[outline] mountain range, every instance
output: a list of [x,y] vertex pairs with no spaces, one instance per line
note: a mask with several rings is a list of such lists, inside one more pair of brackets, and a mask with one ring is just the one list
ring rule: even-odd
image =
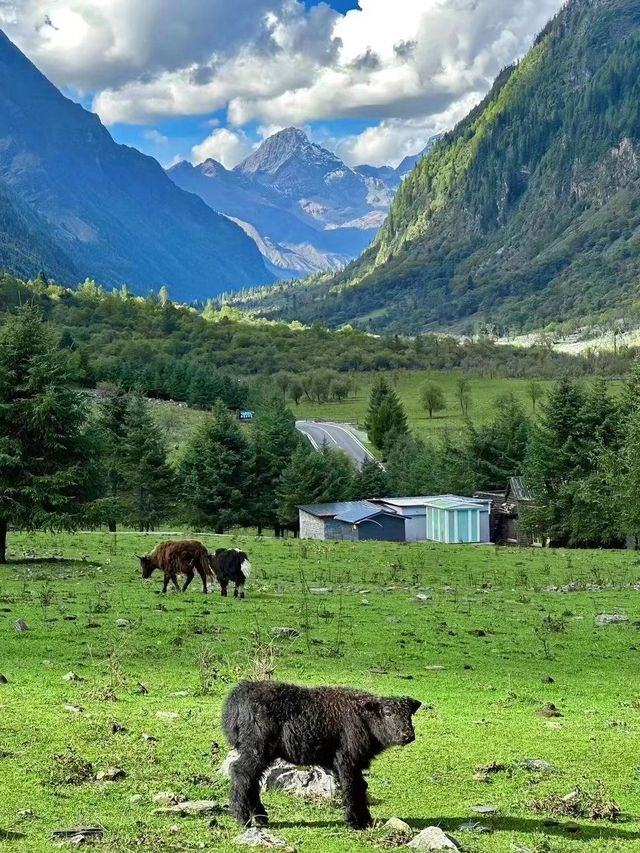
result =
[[0,268],[26,276],[34,276],[40,269],[68,284],[91,276],[106,286],[126,284],[141,294],[168,284],[172,297],[189,302],[214,295],[235,286],[274,281],[255,244],[233,221],[214,212],[196,196],[179,189],[156,161],[129,147],[116,144],[97,117],[62,95],[0,31]]
[[213,209],[231,217],[254,239],[270,267],[282,279],[340,267],[357,257],[373,239],[386,218],[386,214],[403,178],[437,140],[430,140],[424,151],[414,157],[406,158],[398,168],[363,166],[351,168],[332,152],[310,141],[303,131],[292,127],[281,131],[266,139],[255,152],[231,171],[212,158],[196,166],[184,160],[168,170],[169,177],[181,188],[198,195]]
[[336,274],[253,294],[245,304],[270,316],[322,322],[335,326],[350,322],[370,330],[409,334],[434,329],[465,331],[488,327],[495,331],[536,329],[556,322],[640,317],[640,0],[569,0],[555,18],[543,29],[526,58],[501,72],[487,97],[453,130],[445,135],[402,182],[382,229],[361,257]]

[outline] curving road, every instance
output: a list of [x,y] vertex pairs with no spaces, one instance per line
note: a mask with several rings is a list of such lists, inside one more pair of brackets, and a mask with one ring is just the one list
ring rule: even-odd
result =
[[359,468],[364,461],[376,460],[375,458],[354,434],[347,427],[328,422],[296,421],[296,428],[307,437],[317,450],[325,444],[330,447],[335,447],[347,454]]

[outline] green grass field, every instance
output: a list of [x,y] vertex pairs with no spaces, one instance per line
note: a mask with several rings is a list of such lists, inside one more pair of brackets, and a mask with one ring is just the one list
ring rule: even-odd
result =
[[[417,434],[426,438],[435,436],[445,429],[460,430],[464,424],[464,418],[456,394],[456,384],[461,374],[456,371],[417,371],[393,371],[385,374],[404,405],[410,428]],[[320,404],[303,399],[298,406],[290,405],[298,419],[320,419],[330,421],[354,421],[363,426],[366,416],[371,388],[378,374],[356,374],[357,393],[346,401]],[[501,395],[512,393],[522,400],[525,410],[531,412],[533,407],[527,395],[529,380],[469,377],[472,399],[469,415],[475,423],[483,423],[490,419],[493,413],[495,400]],[[430,419],[420,400],[421,391],[427,381],[433,381],[441,386],[446,396],[447,408]],[[541,381],[540,385],[546,390],[553,383]]]
[[[394,816],[408,821],[415,830],[435,823],[449,830],[469,853],[637,851],[640,847],[640,683],[640,606],[638,554],[619,552],[554,552],[473,547],[202,538],[210,544],[240,543],[251,555],[255,573],[244,601],[203,595],[195,582],[186,594],[159,595],[160,577],[143,583],[133,554],[148,550],[158,538],[131,534],[19,535],[10,536],[12,564],[0,570],[0,671],[9,681],[0,687],[0,837],[3,848],[18,853],[43,853],[54,848],[50,832],[78,824],[102,824],[106,829],[104,852],[233,850],[237,827],[222,808],[214,828],[207,819],[156,816],[153,795],[168,790],[190,799],[212,798],[225,806],[228,783],[215,772],[225,753],[212,755],[212,742],[222,743],[219,713],[227,689],[239,679],[272,669],[276,678],[307,684],[344,684],[392,695],[411,694],[428,705],[416,715],[416,743],[390,751],[374,762],[369,780],[373,815],[381,821]],[[306,853],[373,850],[384,846],[375,830],[359,834],[345,829],[339,808],[266,793],[273,831]],[[549,825],[551,806],[535,810],[536,801],[567,794],[579,786],[593,793],[601,783],[623,811],[619,823],[578,815],[557,818],[559,825]],[[67,781],[84,761],[95,773],[115,765],[128,774],[119,782]],[[529,772],[521,766],[525,759],[544,759],[556,767],[554,774]],[[596,628],[595,616],[602,613],[625,613],[629,622]],[[274,626],[295,627],[301,636],[292,642],[272,639]],[[457,827],[475,819],[494,830],[490,833],[460,832]],[[564,716],[549,720],[535,713],[546,703],[554,703]],[[544,591],[570,582],[591,587],[572,592]],[[478,768],[494,763],[502,769],[477,781]],[[478,817],[473,806],[492,805],[497,813]],[[31,628],[22,634],[13,628],[19,617]],[[71,670],[84,680],[74,684],[62,679]],[[309,587],[329,587],[330,593],[313,594]],[[126,729],[114,735],[114,722]]]
[[[445,429],[458,432],[464,425],[464,418],[456,394],[456,383],[461,374],[457,371],[416,371],[390,371],[385,374],[397,392],[404,406],[411,430],[424,438],[435,438]],[[372,384],[380,374],[355,374],[356,393],[347,400],[340,402],[317,403],[303,398],[297,406],[291,400],[287,403],[298,420],[352,421],[363,428],[367,412]],[[474,423],[481,424],[492,419],[496,398],[511,393],[521,400],[526,412],[533,414],[532,404],[527,391],[530,380],[526,379],[469,377],[472,400],[469,415]],[[169,405],[152,404],[151,412],[165,434],[172,454],[203,419],[202,411]],[[430,419],[423,408],[420,399],[421,391],[427,381],[433,381],[441,385],[446,397],[447,408]],[[538,380],[544,394],[554,385],[552,381]],[[615,393],[620,386],[620,381],[612,380],[611,385]],[[539,399],[538,406],[544,401]]]

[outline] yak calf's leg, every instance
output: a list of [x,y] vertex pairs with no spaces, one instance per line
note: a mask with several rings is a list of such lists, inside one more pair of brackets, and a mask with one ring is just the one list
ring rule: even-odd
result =
[[188,567],[190,568],[185,571],[186,580],[182,588],[183,592],[187,590],[194,578],[194,571],[192,567]]
[[170,582],[170,576],[166,574],[165,574],[163,583],[162,594],[166,594],[169,582]]
[[180,587],[177,578],[176,574],[175,573],[171,575],[171,580],[175,588],[178,592],[180,591]]
[[238,758],[231,766],[231,793],[230,808],[231,812],[241,826],[248,826],[254,818],[256,825],[264,826],[268,825],[268,814],[260,798],[260,784],[261,778],[268,765],[267,761],[260,756],[247,752],[241,751]]
[[352,766],[347,758],[338,755],[335,765],[335,769],[343,796],[345,811],[345,818],[348,825],[354,829],[363,829],[372,825],[372,818],[369,810],[367,798],[367,784],[359,767]]
[[236,583],[234,592],[234,596],[243,599],[245,598],[244,585],[243,583]]
[[221,591],[221,596],[223,597],[227,597],[227,594],[228,580],[222,580],[220,581]]

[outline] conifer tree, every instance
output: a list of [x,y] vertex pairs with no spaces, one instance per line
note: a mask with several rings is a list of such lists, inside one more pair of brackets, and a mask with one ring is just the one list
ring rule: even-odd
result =
[[484,426],[477,427],[468,421],[466,427],[466,442],[465,453],[471,460],[475,470],[474,483],[475,489],[503,489],[509,478],[521,474],[529,443],[530,423],[519,401],[511,393],[496,400],[495,407],[495,416],[492,422]]
[[82,521],[92,498],[94,478],[91,465],[92,446],[85,401],[69,386],[68,352],[59,348],[57,336],[33,307],[25,307],[7,318],[0,330],[0,563],[6,562],[6,543],[8,527],[27,528],[72,529]]
[[408,433],[408,428],[406,416],[404,409],[396,393],[383,377],[379,377],[372,388],[367,416],[365,424],[369,439],[376,448],[386,453],[397,439]]
[[115,386],[108,389],[99,401],[97,423],[101,444],[101,461],[103,484],[102,513],[106,520],[110,531],[115,532],[118,521],[125,516],[124,498],[127,488],[127,466],[125,462],[124,448],[127,441],[127,416],[130,399],[123,389]]
[[350,460],[342,452],[323,447],[321,451],[316,451],[307,443],[300,443],[283,473],[278,490],[278,516],[282,524],[294,528],[298,526],[298,506],[304,504],[323,503],[348,500],[353,496],[353,470]]
[[389,487],[389,494],[393,496],[418,496],[434,494],[440,490],[440,484],[439,457],[434,447],[411,433],[400,437],[392,446],[389,452],[386,465],[386,471]]
[[272,525],[278,535],[279,529],[277,498],[278,486],[283,472],[300,442],[304,440],[296,429],[294,416],[278,394],[270,399],[258,410],[254,430],[254,475],[255,481],[254,492],[255,498],[254,521],[261,531],[263,526]]
[[183,501],[186,511],[186,521],[198,527],[213,528],[217,534],[233,526],[249,523],[252,519],[255,481],[253,475],[254,462],[252,449],[236,421],[219,400],[215,405],[212,412],[186,443],[178,467]]
[[353,479],[353,497],[357,500],[381,498],[389,494],[389,483],[387,475],[384,468],[376,461],[372,460],[365,460],[360,468],[356,473]]
[[173,473],[167,462],[167,452],[164,442],[143,398],[135,396],[129,399],[125,419],[125,436],[121,446],[121,450],[126,490],[122,497],[123,519],[131,524],[135,524],[140,531],[152,530],[161,521],[166,519],[172,503],[174,480]]

